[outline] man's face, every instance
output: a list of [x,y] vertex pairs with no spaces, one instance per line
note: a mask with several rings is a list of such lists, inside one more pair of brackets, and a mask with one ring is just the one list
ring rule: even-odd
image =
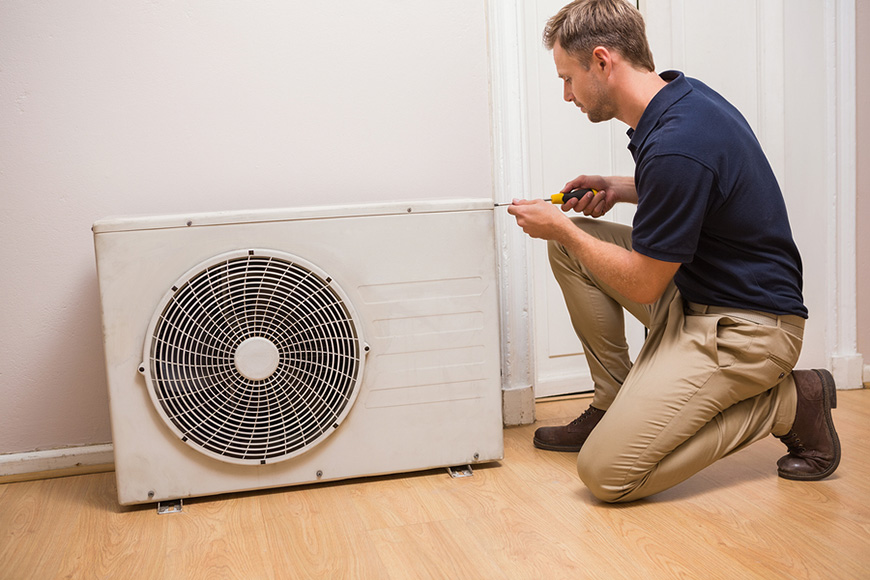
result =
[[615,109],[597,70],[593,68],[596,60],[592,59],[593,67],[587,69],[574,57],[569,54],[556,41],[553,52],[557,73],[564,83],[564,92],[563,97],[566,102],[572,102],[584,112],[591,122],[595,123],[609,120],[615,117]]

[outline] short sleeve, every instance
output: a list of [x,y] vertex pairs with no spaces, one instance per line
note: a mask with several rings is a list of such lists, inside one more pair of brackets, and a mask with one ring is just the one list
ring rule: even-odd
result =
[[636,171],[635,178],[638,195],[638,207],[634,218],[632,236],[632,246],[634,250],[649,257],[663,261],[681,263],[691,262],[697,249],[701,229],[708,209],[715,200],[715,179],[713,173],[703,164],[687,156],[678,154],[656,155],[646,160]]

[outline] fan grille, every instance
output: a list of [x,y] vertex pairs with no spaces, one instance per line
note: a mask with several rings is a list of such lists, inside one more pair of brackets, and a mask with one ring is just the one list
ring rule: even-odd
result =
[[247,250],[219,256],[194,268],[172,287],[154,315],[145,354],[150,364],[143,366],[151,386],[149,392],[165,422],[184,442],[207,454],[232,463],[269,463],[287,459],[310,449],[335,430],[347,414],[357,394],[363,363],[359,326],[344,294],[331,278],[304,260],[280,252]]

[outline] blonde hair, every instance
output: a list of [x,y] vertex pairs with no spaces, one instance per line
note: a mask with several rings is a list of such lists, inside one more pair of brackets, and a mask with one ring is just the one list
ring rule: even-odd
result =
[[652,54],[646,37],[643,17],[635,7],[623,0],[575,0],[564,7],[546,23],[543,35],[544,44],[551,51],[557,42],[567,53],[576,58],[587,69],[594,47],[601,46],[618,52],[636,68],[653,72],[655,68]]

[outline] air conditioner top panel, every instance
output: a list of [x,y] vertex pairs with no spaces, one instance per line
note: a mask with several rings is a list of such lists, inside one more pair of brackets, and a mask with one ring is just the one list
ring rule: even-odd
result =
[[286,221],[305,219],[324,219],[363,216],[396,215],[412,213],[433,213],[490,210],[494,208],[492,198],[476,198],[474,199],[420,200],[366,204],[264,209],[240,211],[231,211],[139,217],[135,216],[106,218],[95,222],[92,229],[95,234],[136,230],[160,229],[247,223]]

